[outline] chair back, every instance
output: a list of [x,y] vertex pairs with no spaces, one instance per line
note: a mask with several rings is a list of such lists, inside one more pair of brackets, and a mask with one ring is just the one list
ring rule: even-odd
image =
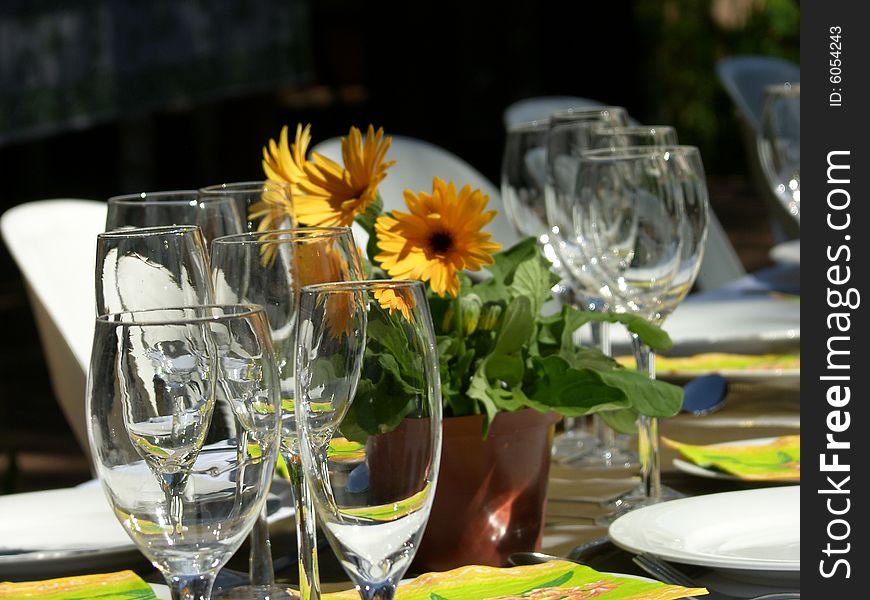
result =
[[772,57],[747,55],[722,58],[716,65],[716,74],[743,118],[757,135],[760,131],[761,116],[764,100],[764,90],[766,86],[785,82],[796,83],[800,82],[800,69],[798,65],[786,60]]
[[29,202],[10,208],[0,218],[0,233],[24,280],[56,398],[76,438],[86,455],[90,455],[87,433],[85,407],[85,389],[92,342],[95,312],[95,296],[94,287],[96,236],[105,229],[106,203],[80,199],[52,199]]

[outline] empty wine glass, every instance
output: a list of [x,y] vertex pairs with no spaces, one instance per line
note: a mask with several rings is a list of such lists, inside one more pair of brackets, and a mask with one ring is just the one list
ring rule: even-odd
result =
[[214,302],[205,244],[200,229],[194,225],[180,225],[116,230],[98,234],[97,241],[95,285],[97,314],[135,310],[206,304]]
[[421,282],[392,280],[309,285],[302,289],[297,334],[296,403],[302,461],[323,529],[333,549],[363,600],[392,599],[397,585],[413,559],[426,526],[435,491],[441,451],[441,395],[435,339],[424,286]]
[[[268,316],[270,331],[279,369],[283,407],[281,451],[289,470],[295,505],[300,581],[300,596],[304,599],[320,597],[316,555],[316,525],[313,508],[300,463],[294,406],[294,362],[296,323],[299,308],[298,297],[301,286],[317,283],[359,280],[364,278],[359,254],[350,229],[345,227],[306,227],[293,229],[239,234],[218,238],[212,242],[212,271],[217,302],[262,304]],[[252,537],[250,561],[250,584],[221,592],[221,598],[249,598],[254,595],[267,596],[273,600],[288,596],[286,589],[275,585],[269,541],[268,524],[264,513],[256,523]]]
[[[601,127],[614,127],[627,126],[629,114],[620,106],[574,108],[556,111],[550,115],[546,146],[546,176],[544,194],[545,205],[554,201],[557,196],[570,196],[574,191],[579,158],[582,152],[591,147],[594,133]],[[624,466],[626,462],[616,463],[607,451],[597,452],[600,443],[596,436],[587,432],[581,424],[586,420],[565,419],[565,433],[556,439],[554,445],[554,457],[567,462],[584,458],[602,467]],[[608,307],[604,299],[596,295],[597,284],[585,271],[573,272],[562,265],[563,282],[569,290],[567,297],[573,305],[583,310],[606,311]],[[610,354],[609,324],[600,322],[591,322],[590,327],[594,344],[605,354]],[[547,238],[552,238],[555,233],[549,220],[545,222]],[[595,429],[601,429],[600,417],[593,415],[592,419]],[[549,243],[551,254],[559,255]],[[549,211],[549,206],[545,206],[545,213]]]
[[633,146],[651,146],[678,145],[677,134],[675,128],[667,125],[649,125],[621,126],[615,127],[607,125],[602,125],[594,128],[590,136],[590,144],[589,149],[610,148],[615,148]]
[[197,190],[182,190],[140,193],[109,197],[105,230],[110,231],[123,228],[177,225],[199,225],[207,245],[216,237],[244,232],[243,219],[232,199],[224,198],[201,199]]
[[791,215],[800,222],[800,84],[784,84],[765,87],[764,101],[761,118],[761,133],[758,139],[759,157],[763,171],[773,189],[776,196]]
[[[233,203],[242,219],[243,231],[252,231],[263,230],[266,224],[270,230],[293,228],[296,223],[292,208],[289,183],[264,180],[217,184],[201,188],[199,192],[201,201],[228,200]],[[264,221],[267,216],[271,217]]]
[[[275,467],[279,437],[280,387],[265,314],[261,307],[213,305],[106,314],[97,318],[87,388],[88,433],[95,467],[113,512],[138,549],[162,572],[175,600],[209,599],[216,574],[242,543],[264,505],[269,482]],[[230,434],[208,442],[216,421],[214,414],[216,389],[220,388],[230,397],[234,416]]]
[[[587,268],[600,282],[600,293],[617,312],[634,313],[660,325],[687,294],[695,280],[703,255],[707,227],[708,205],[706,183],[698,149],[690,146],[601,148],[583,153],[578,172],[576,194],[553,207],[551,218],[559,227],[557,249],[570,268]],[[639,448],[642,484],[637,494],[620,500],[618,507],[623,510],[659,501],[662,496],[656,419],[641,415],[639,419]],[[637,369],[655,379],[654,352],[632,333]]]

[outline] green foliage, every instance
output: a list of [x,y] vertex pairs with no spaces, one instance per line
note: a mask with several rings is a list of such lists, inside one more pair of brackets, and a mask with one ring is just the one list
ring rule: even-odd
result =
[[[642,46],[652,50],[642,56],[644,96],[656,102],[641,116],[644,122],[670,123],[676,127],[682,143],[700,146],[708,172],[721,174],[738,172],[745,168],[734,107],[714,73],[717,61],[726,56],[749,54],[778,57],[800,63],[800,13],[799,0],[769,0],[747,3],[716,3],[709,0],[639,0],[635,3],[636,25]],[[717,8],[726,8],[723,14]]]
[[[550,289],[557,279],[549,270],[549,264],[530,238],[495,256],[495,263],[489,268],[492,278],[474,284],[463,274],[460,297],[443,299],[429,291],[429,302],[436,334],[445,416],[485,415],[485,432],[497,412],[527,408],[569,416],[615,411],[620,423],[639,414],[664,418],[678,413],[682,400],[681,388],[626,369],[598,350],[577,345],[574,335],[578,328],[592,320],[622,323],[656,351],[670,348],[671,341],[663,330],[636,315],[588,313],[566,306],[556,315],[542,316],[541,308],[551,296]],[[407,413],[410,397],[421,383],[409,379],[418,367],[407,363],[415,356],[401,345],[407,343],[382,321],[369,318],[369,337],[375,341],[367,345],[364,371],[354,404],[369,406],[370,417],[364,420],[361,413],[350,412],[346,420],[356,425],[341,428],[347,438],[361,440],[365,435],[390,429]]]

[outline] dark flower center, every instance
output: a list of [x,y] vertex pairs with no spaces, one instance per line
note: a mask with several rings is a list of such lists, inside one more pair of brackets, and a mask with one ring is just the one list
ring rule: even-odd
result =
[[449,251],[454,243],[452,237],[449,233],[443,232],[439,232],[432,235],[429,240],[430,247],[434,252],[443,254]]

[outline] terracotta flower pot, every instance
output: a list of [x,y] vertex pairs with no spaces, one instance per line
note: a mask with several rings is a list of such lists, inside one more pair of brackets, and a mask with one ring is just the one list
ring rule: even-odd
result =
[[508,557],[512,552],[539,549],[542,535],[552,440],[557,416],[528,409],[512,413],[499,413],[494,420],[487,438],[481,438],[482,416],[454,417],[444,419],[443,430],[442,458],[434,503],[427,528],[414,562],[414,569],[420,571],[441,571],[471,564],[506,566]]

